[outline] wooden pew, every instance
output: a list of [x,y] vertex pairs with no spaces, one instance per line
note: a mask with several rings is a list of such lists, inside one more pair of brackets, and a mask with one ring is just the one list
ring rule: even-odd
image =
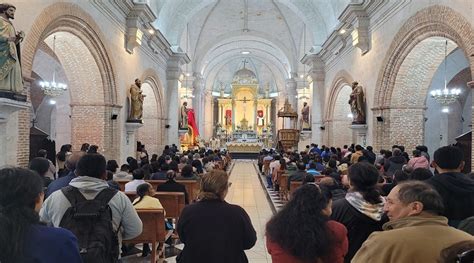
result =
[[290,184],[290,189],[289,193],[290,197],[291,197],[295,190],[302,185],[302,181],[291,181]]
[[164,221],[164,213],[163,209],[137,209],[138,216],[139,216],[143,224],[143,230],[141,234],[137,237],[133,239],[129,240],[123,240],[124,243],[151,243],[151,261],[152,263],[156,262],[156,255],[157,247],[159,244],[160,251],[159,255],[161,263],[165,257],[164,252],[164,243],[167,237]]
[[288,182],[289,174],[285,173],[283,173],[278,177],[279,189],[279,194],[280,198],[284,200],[288,200]]
[[[172,218],[179,219],[181,213],[184,208],[185,204],[185,198],[184,193],[180,192],[155,192],[157,193],[153,196],[158,199],[162,205],[166,213],[166,218]],[[139,196],[134,192],[124,192],[129,198],[132,202]]]
[[[184,185],[189,196],[190,202],[192,202],[197,199],[199,192],[199,184],[197,180],[176,180],[176,183],[177,182]],[[166,180],[144,180],[149,183],[150,183],[155,190],[157,189],[158,185],[162,184],[166,182]],[[125,184],[129,182],[130,181],[117,181],[120,187],[120,190],[123,191],[125,190]]]

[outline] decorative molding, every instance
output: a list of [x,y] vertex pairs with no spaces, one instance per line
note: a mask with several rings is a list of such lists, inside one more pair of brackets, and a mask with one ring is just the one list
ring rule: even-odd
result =
[[[142,41],[146,34],[148,29],[156,30],[151,27],[151,23],[156,20],[156,17],[147,4],[135,3],[131,10],[127,15],[126,20],[126,26],[125,47],[127,51],[132,54],[134,48],[141,45]],[[154,33],[149,33],[154,35]]]

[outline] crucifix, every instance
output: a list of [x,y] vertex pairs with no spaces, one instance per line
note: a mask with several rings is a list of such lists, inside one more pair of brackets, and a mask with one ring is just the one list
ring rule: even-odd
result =
[[246,64],[250,62],[246,61],[248,60],[246,59],[245,58],[243,62],[244,64],[243,68],[246,68]]
[[246,110],[246,102],[251,100],[246,99],[245,95],[244,98],[240,100],[237,101],[242,101],[243,103],[243,110],[244,120],[246,116],[246,114],[245,116]]

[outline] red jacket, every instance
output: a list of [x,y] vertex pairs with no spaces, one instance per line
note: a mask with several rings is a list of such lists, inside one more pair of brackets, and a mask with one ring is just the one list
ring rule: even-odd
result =
[[[327,226],[333,238],[333,244],[331,249],[328,255],[321,259],[321,261],[316,261],[314,262],[333,263],[344,263],[344,257],[347,253],[348,249],[347,228],[342,224],[333,220],[327,221]],[[290,254],[286,251],[282,249],[278,243],[274,242],[267,237],[266,241],[267,249],[272,258],[272,263],[303,263],[303,261],[297,258]]]

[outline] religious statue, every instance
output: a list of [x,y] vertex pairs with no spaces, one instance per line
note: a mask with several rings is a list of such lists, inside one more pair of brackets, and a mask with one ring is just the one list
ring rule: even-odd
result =
[[306,101],[305,103],[304,101],[303,105],[303,109],[302,107],[301,113],[302,117],[301,118],[301,129],[304,130],[311,130],[309,120],[310,108]]
[[10,4],[2,3],[4,4],[0,4],[0,74],[0,90],[2,90],[14,93],[21,93],[24,89],[21,69],[20,65],[19,46],[20,42],[24,39],[25,35],[23,31],[16,32],[10,20],[14,18],[16,7]]
[[141,80],[137,78],[134,84],[132,84],[129,90],[130,94],[130,102],[131,106],[130,115],[130,120],[135,121],[140,121],[142,120],[143,112],[143,104],[145,95],[142,94],[141,85],[142,84]]
[[353,124],[364,124],[366,123],[365,116],[365,97],[364,92],[362,86],[358,85],[358,81],[354,81],[352,84],[352,92],[350,95],[350,99],[348,103],[350,104],[351,110],[353,117]]
[[182,105],[180,109],[180,113],[179,128],[182,129],[188,129],[188,114],[187,103],[185,100]]

